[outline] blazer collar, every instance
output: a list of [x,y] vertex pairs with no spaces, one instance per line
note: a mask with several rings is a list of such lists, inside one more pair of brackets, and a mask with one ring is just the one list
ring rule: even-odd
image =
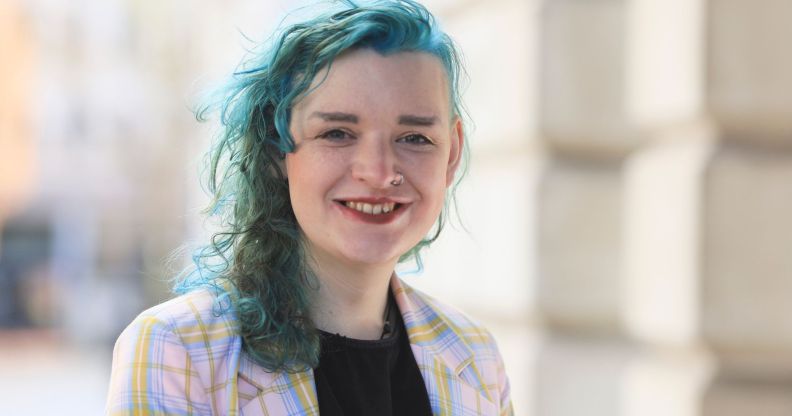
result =
[[[465,340],[462,329],[454,320],[450,319],[448,313],[457,313],[459,312],[442,310],[430,297],[418,293],[394,275],[391,280],[391,288],[404,320],[414,356],[424,378],[427,389],[433,400],[432,389],[436,389],[445,382],[450,383],[458,382],[472,388],[489,401],[493,401],[487,386],[474,361],[474,352]],[[445,366],[448,371],[438,371],[438,365]],[[432,378],[443,378],[432,382],[428,382]]]
[[314,378],[314,373],[312,369],[295,373],[289,373],[284,371],[276,372],[269,372],[259,365],[245,352],[240,352],[239,375],[259,390],[258,395],[241,408],[242,414],[251,416],[268,415],[266,414],[312,416],[319,415],[318,401]]
[[474,357],[471,349],[459,334],[458,328],[437,312],[435,308],[428,304],[425,299],[418,296],[413,289],[401,281],[395,274],[391,281],[391,288],[404,321],[411,345],[419,347],[423,350],[439,357],[443,363],[457,375],[461,374],[472,362]]

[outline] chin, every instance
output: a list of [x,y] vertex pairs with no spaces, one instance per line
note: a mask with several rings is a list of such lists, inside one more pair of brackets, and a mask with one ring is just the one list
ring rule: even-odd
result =
[[401,256],[410,249],[413,245],[402,247],[401,245],[397,247],[389,244],[381,244],[361,242],[357,244],[350,244],[340,253],[340,257],[345,259],[348,263],[370,266],[374,266],[390,264],[395,264]]
[[365,250],[366,251],[360,251],[343,254],[343,258],[349,263],[364,266],[377,266],[395,263],[401,255],[399,252],[389,252]]

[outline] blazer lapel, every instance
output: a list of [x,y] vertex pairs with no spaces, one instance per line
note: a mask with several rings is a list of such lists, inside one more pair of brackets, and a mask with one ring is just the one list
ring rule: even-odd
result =
[[476,365],[473,351],[461,336],[462,332],[452,321],[440,314],[434,306],[429,304],[395,276],[391,279],[391,287],[404,320],[413,353],[424,380],[434,414],[439,415],[483,414],[497,414],[497,408]]
[[240,414],[246,416],[278,416],[282,415],[295,416],[299,415],[314,416],[319,416],[318,402],[314,379],[314,374],[312,369],[297,373],[277,372],[268,372],[254,362],[247,354],[243,352],[240,359],[239,376],[247,382],[256,387],[258,394],[243,406]]

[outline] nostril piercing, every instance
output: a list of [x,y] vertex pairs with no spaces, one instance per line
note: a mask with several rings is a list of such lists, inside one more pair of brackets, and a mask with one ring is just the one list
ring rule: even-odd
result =
[[390,183],[391,186],[397,187],[401,185],[404,181],[404,175],[399,172],[396,172],[396,176]]

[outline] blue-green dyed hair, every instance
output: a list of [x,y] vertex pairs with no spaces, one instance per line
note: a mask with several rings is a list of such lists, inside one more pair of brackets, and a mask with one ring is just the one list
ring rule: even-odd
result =
[[[421,5],[413,1],[397,1],[368,1],[365,5],[350,1],[335,2],[329,11],[303,22],[285,26],[271,38],[270,42],[255,49],[214,97],[196,111],[198,120],[205,120],[210,113],[219,113],[221,129],[208,153],[208,190],[214,198],[207,212],[220,220],[221,230],[213,235],[211,241],[193,256],[195,267],[177,277],[174,291],[179,294],[207,286],[219,294],[218,313],[234,310],[239,317],[243,348],[261,365],[271,371],[298,371],[318,365],[319,336],[310,318],[308,290],[318,284],[307,266],[299,229],[290,202],[288,183],[280,167],[283,155],[294,150],[294,141],[289,130],[291,110],[296,101],[307,92],[313,79],[346,51],[369,47],[384,55],[404,51],[426,52],[437,57],[446,70],[453,116],[465,119],[458,90],[463,69],[459,54],[451,39],[440,30],[434,17]],[[419,251],[437,238],[443,226],[443,213],[431,234],[402,256],[401,261],[415,259],[420,266]],[[463,164],[467,152],[463,148]]]

